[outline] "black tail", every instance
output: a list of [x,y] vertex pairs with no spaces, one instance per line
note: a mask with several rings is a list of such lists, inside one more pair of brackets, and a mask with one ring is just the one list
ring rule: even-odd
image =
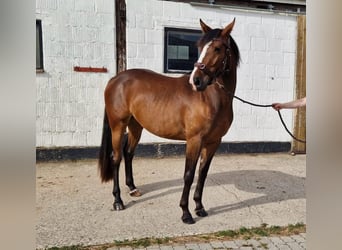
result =
[[113,173],[112,152],[113,151],[112,144],[112,139],[111,130],[108,122],[108,118],[105,110],[104,115],[103,126],[102,139],[99,154],[98,168],[99,168],[101,178],[102,182],[107,182],[113,179]]

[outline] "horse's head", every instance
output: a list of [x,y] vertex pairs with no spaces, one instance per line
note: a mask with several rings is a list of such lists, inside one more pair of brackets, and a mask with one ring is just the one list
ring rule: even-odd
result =
[[225,73],[224,72],[229,70],[230,58],[230,51],[231,47],[230,40],[230,34],[233,28],[235,21],[235,19],[223,29],[212,29],[201,20],[200,19],[200,24],[203,32],[203,36],[198,42],[198,47],[200,51],[200,55],[198,61],[194,64],[194,68],[190,76],[189,82],[192,86],[194,90],[199,91],[205,90],[208,85],[212,84],[213,80]]

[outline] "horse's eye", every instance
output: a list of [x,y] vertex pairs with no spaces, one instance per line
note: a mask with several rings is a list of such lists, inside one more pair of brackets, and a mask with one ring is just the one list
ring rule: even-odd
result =
[[216,52],[220,52],[220,48],[219,47],[215,47],[214,50]]

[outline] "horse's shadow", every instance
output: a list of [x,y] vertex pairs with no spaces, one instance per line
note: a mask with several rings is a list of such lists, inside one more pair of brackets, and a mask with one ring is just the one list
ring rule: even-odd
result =
[[[220,206],[212,207],[207,210],[210,214],[216,214],[258,205],[282,201],[294,199],[300,199],[305,198],[305,177],[300,177],[284,173],[279,171],[263,170],[237,170],[231,171],[209,174],[204,188],[204,192],[203,196],[210,195],[214,195],[206,193],[206,188],[213,186],[221,186],[228,192],[235,196],[234,201],[238,200],[238,202],[228,204]],[[178,192],[181,194],[183,187],[183,179],[174,179],[172,180],[156,182],[139,186],[144,195],[133,202],[131,202],[126,206],[130,206],[137,203],[144,202]],[[248,193],[261,194],[261,195],[257,197],[248,199],[240,199],[233,191],[237,189]],[[154,194],[146,195],[155,191],[165,190]],[[236,189],[228,190],[230,189],[228,185],[233,185]],[[192,187],[196,186],[196,178]]]

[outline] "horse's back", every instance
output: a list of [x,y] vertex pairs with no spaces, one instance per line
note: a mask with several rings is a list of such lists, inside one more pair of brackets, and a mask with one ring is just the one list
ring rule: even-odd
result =
[[142,69],[129,69],[120,73],[111,79],[109,81],[106,88],[105,93],[106,99],[113,95],[120,95],[125,94],[125,98],[135,96],[142,94],[147,95],[154,95],[156,96],[161,95],[166,92],[170,95],[173,93],[178,94],[191,94],[192,90],[188,80],[189,76],[185,75],[178,77],[171,77],[160,74],[150,70]]
[[171,82],[176,85],[181,84],[188,83],[189,76],[185,75],[178,77],[172,77],[160,74],[155,72],[151,70],[143,69],[129,69],[121,72],[114,77],[108,82],[110,83],[121,84],[134,83],[139,85],[142,84],[143,86],[152,85],[155,87],[159,85],[166,85],[170,83]]

